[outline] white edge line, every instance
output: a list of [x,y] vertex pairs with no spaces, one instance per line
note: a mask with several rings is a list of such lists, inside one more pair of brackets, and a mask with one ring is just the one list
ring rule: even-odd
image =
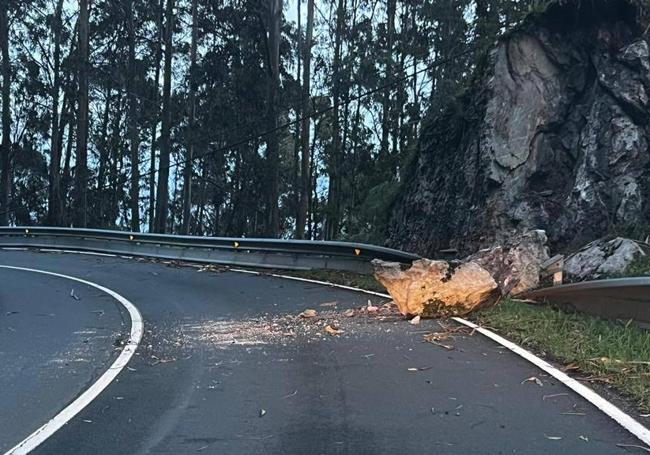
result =
[[[491,331],[463,318],[453,317],[454,321],[471,328],[531,363],[559,381],[592,404],[644,443],[650,446],[650,430],[619,408],[588,387],[567,375],[544,360],[529,351]],[[268,276],[318,284],[354,291],[391,299],[390,295],[349,286],[339,285],[334,283],[276,274],[269,274],[247,270],[230,268],[234,272]]]
[[75,277],[42,270],[4,265],[0,265],[0,268],[33,272],[72,280],[95,288],[108,294],[125,307],[129,314],[131,321],[130,337],[118,357],[108,369],[93,384],[55,416],[7,452],[4,455],[20,455],[29,453],[51,436],[80,412],[98,396],[116,377],[125,367],[134,354],[141,340],[143,333],[143,321],[139,310],[128,300],[119,294],[101,285]]
[[585,385],[579,382],[532,353],[510,341],[485,328],[479,326],[470,321],[457,317],[451,318],[459,323],[471,328],[501,345],[528,361],[555,378],[571,389],[614,420],[644,443],[650,446],[650,430],[629,415]]

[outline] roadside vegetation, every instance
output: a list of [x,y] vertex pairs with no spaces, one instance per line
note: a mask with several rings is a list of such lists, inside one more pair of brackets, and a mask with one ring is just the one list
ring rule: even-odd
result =
[[638,277],[641,276],[650,276],[650,256],[646,256],[635,260],[629,265],[623,273],[609,276],[608,278]]
[[[609,321],[596,318],[582,313],[570,312],[548,305],[533,305],[506,298],[496,306],[471,315],[471,319],[520,344],[547,359],[564,365],[565,371],[582,380],[612,388],[620,392],[642,413],[650,413],[650,331],[639,327],[631,321]],[[347,285],[380,292],[387,292],[372,276],[352,273],[321,270],[307,271],[282,271],[283,274]],[[634,263],[626,272],[626,276],[650,275],[650,259],[645,258]]]
[[547,305],[532,305],[507,299],[493,308],[480,312],[472,317],[475,321],[524,346],[529,348],[547,358],[565,365],[565,370],[578,377],[585,380],[612,386],[629,397],[641,412],[650,412],[650,331],[641,328],[631,322],[601,320],[581,313],[569,312]]

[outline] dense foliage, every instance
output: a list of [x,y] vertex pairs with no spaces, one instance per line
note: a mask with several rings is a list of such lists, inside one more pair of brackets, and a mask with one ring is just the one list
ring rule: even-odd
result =
[[399,190],[401,174],[415,147],[424,112],[438,108],[461,89],[481,55],[494,39],[531,8],[526,2],[514,0],[290,0],[146,0],[32,0],[28,2],[5,0],[0,5],[0,42],[2,49],[2,142],[0,148],[0,224],[49,224],[191,233],[200,235],[275,236],[321,239],[343,238],[382,242],[391,202]]

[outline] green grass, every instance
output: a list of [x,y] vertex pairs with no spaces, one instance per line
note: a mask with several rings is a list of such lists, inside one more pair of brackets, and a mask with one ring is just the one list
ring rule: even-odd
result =
[[496,332],[550,359],[572,367],[572,371],[583,377],[588,377],[611,385],[630,399],[637,408],[644,412],[650,411],[650,332],[631,324],[603,320],[577,313],[570,313],[548,306],[531,305],[510,300],[505,300],[491,309],[474,314],[472,318],[477,322],[487,327],[493,328]]

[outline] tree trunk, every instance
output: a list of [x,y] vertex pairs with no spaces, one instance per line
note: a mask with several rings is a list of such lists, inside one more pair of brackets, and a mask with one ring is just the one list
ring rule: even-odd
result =
[[184,169],[183,198],[182,233],[189,234],[190,227],[192,200],[192,174],[196,135],[196,93],[197,85],[196,68],[198,32],[198,27],[197,0],[192,0],[192,34],[190,52],[189,85],[189,101],[188,112],[189,118],[188,123],[189,129],[186,161]]
[[118,87],[117,101],[111,127],[111,136],[109,148],[110,174],[109,179],[111,183],[111,189],[109,192],[110,202],[106,210],[100,216],[102,220],[102,225],[108,227],[114,226],[119,213],[119,197],[122,192],[122,186],[120,180],[120,174],[122,158],[122,154],[120,151],[120,141],[122,128],[123,106],[124,98],[120,89]]
[[269,0],[269,6],[267,22],[268,34],[268,60],[269,64],[268,73],[268,128],[270,132],[267,137],[268,193],[266,224],[266,235],[270,237],[278,237],[280,225],[279,220],[279,138],[277,129],[278,123],[278,92],[280,79],[279,71],[282,7],[282,0]]
[[73,222],[75,227],[87,227],[87,187],[88,179],[87,156],[88,118],[88,17],[88,0],[79,0],[79,22],[78,85],[78,109],[76,147],[75,186],[75,202]]
[[61,225],[62,221],[62,212],[63,210],[61,197],[60,176],[61,152],[59,134],[60,130],[59,101],[61,82],[60,66],[62,17],[63,0],[58,0],[52,23],[52,29],[54,45],[53,66],[54,79],[51,92],[52,100],[51,137],[51,146],[49,172],[48,203],[48,210],[47,221],[49,225],[56,226]]
[[157,192],[155,222],[155,231],[159,233],[165,233],[167,229],[167,220],[169,208],[169,176],[171,141],[170,135],[171,129],[171,69],[173,52],[174,4],[174,0],[167,0],[165,19],[165,51],[163,77],[163,96],[161,141],[160,158],[160,166]]
[[154,82],[155,90],[153,96],[153,105],[155,106],[154,119],[152,123],[151,130],[150,167],[149,176],[149,232],[155,232],[155,208],[156,180],[155,176],[156,172],[156,137],[159,118],[159,92],[160,64],[162,57],[162,20],[164,5],[164,0],[160,0],[158,6],[156,19],[157,35],[155,58],[155,65],[156,63]]
[[135,44],[135,32],[133,0],[129,0],[126,11],[127,15],[128,51],[128,72],[126,84],[127,95],[129,100],[128,129],[130,147],[131,177],[129,196],[131,216],[131,230],[138,233],[140,229],[139,187],[140,175],[139,165],[140,167],[139,153],[140,137],[138,127],[138,114],[137,99],[135,93],[138,78],[136,66]]
[[106,212],[105,208],[105,195],[107,192],[106,176],[109,165],[110,157],[108,134],[109,115],[112,98],[112,86],[110,82],[107,90],[104,111],[102,115],[102,119],[100,137],[98,141],[98,145],[100,149],[98,176],[97,181],[97,192],[99,219],[102,221]]
[[328,210],[325,229],[325,239],[330,240],[334,239],[338,236],[340,219],[341,178],[342,180],[340,157],[341,152],[340,123],[339,113],[340,93],[341,46],[345,11],[345,0],[339,0],[337,8],[337,19],[333,68],[333,105],[335,106],[333,112],[333,145],[330,158],[329,180],[328,193]]
[[2,58],[2,139],[0,150],[0,225],[8,225],[10,208],[9,204],[11,189],[11,176],[10,162],[11,144],[10,133],[11,127],[10,104],[10,85],[11,71],[9,57],[9,32],[8,11],[9,5],[7,1],[2,1],[0,8],[0,43]]
[[[387,0],[387,42],[385,58],[385,69],[384,84],[388,84],[393,75],[393,54],[392,56],[395,28],[395,18],[396,0]],[[380,146],[380,153],[385,157],[389,151],[389,136],[391,124],[391,89],[387,86],[384,90],[382,102],[382,132]]]
[[311,96],[310,92],[311,66],[311,52],[313,36],[314,8],[314,0],[308,0],[306,38],[303,47],[303,65],[302,84],[301,133],[300,137],[301,143],[301,181],[300,196],[296,229],[296,237],[300,239],[304,238],[311,184],[310,180],[310,134],[309,130],[310,124],[310,100]]

